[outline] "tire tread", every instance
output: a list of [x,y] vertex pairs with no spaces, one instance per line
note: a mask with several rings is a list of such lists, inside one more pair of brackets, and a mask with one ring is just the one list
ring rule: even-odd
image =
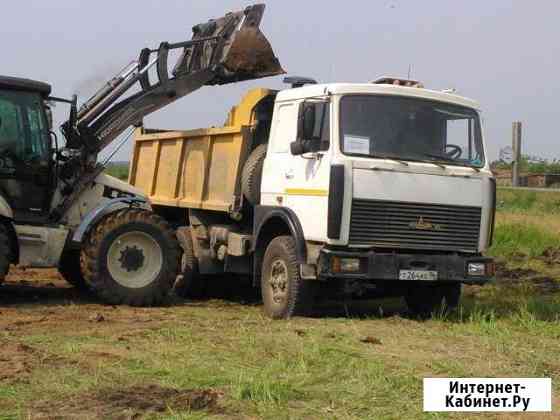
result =
[[[133,306],[150,306],[160,304],[166,300],[174,282],[177,272],[179,253],[179,246],[174,232],[164,219],[152,212],[142,209],[134,209],[126,208],[111,213],[99,221],[93,228],[86,240],[81,253],[80,260],[81,269],[85,280],[90,289],[103,301],[112,304],[125,304]],[[102,273],[104,266],[100,263],[102,243],[110,232],[120,227],[132,223],[139,223],[151,225],[161,231],[169,249],[162,249],[164,258],[163,265],[163,270],[158,279],[159,286],[149,294],[139,295],[116,293],[111,284],[114,280],[106,278]]]

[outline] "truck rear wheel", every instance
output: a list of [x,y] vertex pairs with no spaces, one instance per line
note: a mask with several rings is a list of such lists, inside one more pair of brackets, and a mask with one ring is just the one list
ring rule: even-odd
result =
[[261,280],[261,291],[265,314],[274,319],[287,319],[294,315],[308,315],[312,309],[314,294],[314,286],[312,282],[301,279],[296,256],[296,248],[294,239],[290,236],[280,236],[272,240],[266,250],[263,261]]
[[418,284],[409,288],[405,296],[405,300],[409,310],[412,315],[421,318],[428,318],[435,314],[442,313],[446,313],[456,308],[459,304],[461,292],[461,283],[449,283],[447,284]]
[[8,272],[11,260],[12,251],[10,238],[6,226],[0,223],[0,285],[3,281]]
[[180,229],[177,234],[180,239],[180,243],[183,250],[183,253],[181,258],[180,273],[175,284],[175,293],[179,296],[185,298],[200,298],[204,296],[205,292],[205,284],[198,267],[198,261],[194,253],[194,248],[190,228]]
[[168,296],[177,274],[179,255],[179,248],[174,233],[162,218],[149,211],[138,209],[124,209],[111,214],[100,221],[90,234],[82,252],[82,270],[85,280],[93,291],[104,301],[111,304],[127,304],[135,306],[148,306],[162,303]]
[[262,173],[264,161],[266,156],[267,148],[267,144],[263,144],[256,147],[249,156],[243,168],[241,182],[243,195],[251,204],[256,205],[260,203],[260,197]]
[[87,289],[87,286],[81,270],[80,255],[80,250],[72,250],[63,252],[59,264],[58,270],[61,275],[65,280],[69,284],[81,290]]

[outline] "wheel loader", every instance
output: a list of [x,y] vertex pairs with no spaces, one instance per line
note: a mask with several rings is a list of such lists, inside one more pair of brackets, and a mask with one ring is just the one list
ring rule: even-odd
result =
[[[77,97],[65,99],[52,96],[50,84],[21,78],[0,76],[0,283],[8,272],[11,264],[36,268],[58,268],[63,277],[73,285],[90,289],[103,301],[111,304],[150,305],[161,303],[168,295],[176,279],[181,252],[174,230],[164,219],[153,212],[146,194],[126,183],[104,174],[104,165],[98,162],[98,154],[117,139],[127,138],[144,117],[204,86],[217,85],[281,74],[283,71],[266,38],[259,29],[265,5],[255,5],[193,27],[192,40],[175,43],[164,42],[156,49],[142,49],[140,56],[79,107]],[[68,104],[70,110],[68,120],[60,127],[65,140],[62,147],[53,129],[51,107],[57,103]],[[167,61],[173,50],[183,50],[173,67]]]

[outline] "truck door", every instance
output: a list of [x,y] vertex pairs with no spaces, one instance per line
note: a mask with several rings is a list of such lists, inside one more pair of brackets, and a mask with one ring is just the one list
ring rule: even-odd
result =
[[13,209],[16,221],[26,221],[30,222],[47,217],[51,192],[51,171],[52,163],[49,131],[41,96],[36,92],[0,91],[0,192],[8,201]]
[[318,102],[316,107],[315,132],[316,145],[315,152],[297,156],[292,155],[290,151],[290,143],[296,140],[298,127],[298,114],[300,103],[278,103],[274,114],[271,138],[263,172],[262,193],[262,204],[269,205],[278,205],[287,207],[294,211],[302,226],[306,239],[313,240],[325,240],[327,231],[328,197],[328,191],[330,168],[329,152],[330,148],[330,102]]

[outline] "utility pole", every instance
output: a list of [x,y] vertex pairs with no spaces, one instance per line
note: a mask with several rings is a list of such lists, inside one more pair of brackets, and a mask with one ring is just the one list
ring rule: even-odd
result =
[[518,121],[512,123],[512,146],[513,152],[512,175],[512,187],[519,187],[520,179],[521,149],[522,151],[522,123]]

